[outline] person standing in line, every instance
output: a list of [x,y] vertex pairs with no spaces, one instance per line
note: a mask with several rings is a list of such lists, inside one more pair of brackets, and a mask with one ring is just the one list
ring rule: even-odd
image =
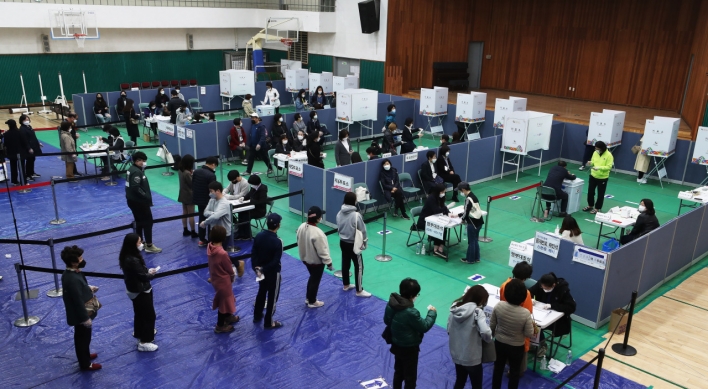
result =
[[280,96],[278,90],[273,87],[272,82],[268,81],[266,84],[266,91],[264,99],[262,104],[267,105],[271,105],[274,107],[274,111],[277,115],[279,112],[280,102],[279,98]]
[[125,106],[123,113],[125,119],[126,127],[129,137],[136,147],[137,145],[137,140],[140,136],[140,133],[137,122],[133,123],[135,121],[139,121],[141,118],[140,114],[135,111],[134,106],[134,100],[128,99]]
[[469,183],[462,182],[458,185],[457,189],[465,198],[464,212],[458,215],[467,225],[467,233],[468,247],[465,258],[461,258],[461,262],[472,264],[480,263],[481,260],[479,242],[479,233],[484,222],[480,205],[479,200],[471,190]]
[[73,154],[62,155],[61,160],[65,162],[66,167],[65,171],[66,177],[71,182],[79,182],[74,179],[74,173],[76,169],[75,163],[77,158],[75,142],[70,133],[71,126],[69,122],[65,121],[60,124],[60,151],[63,153],[71,153]]
[[[223,244],[227,236],[227,230],[219,224],[212,228],[209,238],[210,242],[207,248],[209,276],[209,279],[215,292],[215,294],[212,305],[212,310],[218,309],[217,323],[214,329],[214,333],[228,333],[234,330],[233,324],[237,323],[241,318],[235,315],[236,310],[235,303],[235,298],[233,290],[233,284],[236,275],[230,257],[224,249]],[[239,277],[243,276],[244,261],[239,261]]]
[[404,381],[406,389],[416,389],[418,358],[424,333],[428,332],[435,323],[437,312],[433,305],[428,306],[428,311],[426,317],[422,318],[419,311],[414,306],[414,302],[420,294],[421,288],[416,279],[406,278],[399,284],[399,293],[391,293],[388,303],[385,310],[384,323],[390,327],[391,337],[391,347],[390,351],[394,356],[394,366],[393,389],[401,389]]
[[513,279],[506,286],[504,291],[505,301],[501,301],[495,306],[490,319],[490,327],[495,338],[496,359],[494,365],[492,389],[501,389],[502,378],[507,360],[510,366],[508,389],[518,389],[519,383],[521,366],[524,353],[524,339],[534,337],[539,331],[534,322],[532,315],[521,305],[525,300],[528,293],[524,284],[521,280]]
[[339,139],[335,146],[334,153],[337,166],[342,166],[351,164],[351,159],[352,149],[351,145],[349,141],[349,133],[346,129],[339,132]]
[[232,218],[229,201],[223,196],[223,187],[221,183],[216,181],[210,183],[208,187],[210,199],[203,213],[206,219],[200,223],[200,228],[206,228],[207,226],[211,229],[215,226],[222,226],[225,230],[228,238],[232,233]]
[[[10,119],[5,122],[8,126],[8,130],[3,133],[3,141],[8,159],[10,160],[10,177],[5,177],[11,180],[12,185],[20,185],[24,178],[25,177],[20,177],[19,169],[20,163],[24,164],[23,160],[26,156],[28,152],[28,146],[19,129],[15,120],[14,119]],[[18,160],[18,154],[20,155]]]
[[[567,214],[568,194],[562,190],[563,180],[575,180],[576,176],[570,173],[567,169],[567,163],[564,161],[559,161],[557,165],[552,167],[549,171],[543,186],[555,189],[555,198],[561,200],[561,203],[559,216],[564,218]],[[546,208],[544,211],[544,219],[547,219],[550,212],[551,204],[554,200],[553,196],[547,197],[544,195],[543,199],[551,201],[546,202]]]
[[[179,168],[179,187],[178,200],[182,205],[182,215],[194,214],[193,191],[193,185],[192,176],[194,168],[194,157],[189,154],[182,156]],[[195,230],[194,216],[190,216],[189,218],[182,218],[183,232],[183,236],[191,236],[192,239],[200,236]]]
[[249,151],[246,132],[241,125],[241,118],[237,118],[233,120],[233,126],[230,131],[230,138],[229,147],[231,151],[236,152],[236,154],[241,160],[241,165],[247,165]]
[[[77,131],[77,127],[78,115],[74,112],[69,112],[66,117],[65,121],[69,123],[70,127],[70,132],[71,136],[74,141],[75,146],[78,145],[78,139],[81,137]],[[73,170],[73,175],[79,177],[84,174],[79,173],[75,164],[74,163]],[[122,113],[122,109],[120,112]]]
[[28,181],[35,181],[33,179],[41,176],[34,171],[36,157],[42,155],[41,145],[34,130],[31,126],[31,121],[28,115],[20,115],[20,124],[21,122],[20,130],[28,147],[28,152],[24,168],[24,173]]
[[483,368],[482,363],[483,343],[492,343],[492,331],[487,323],[484,308],[487,304],[489,295],[485,288],[479,284],[468,289],[462,297],[456,300],[451,307],[448,319],[447,329],[449,336],[449,347],[452,359],[455,365],[456,379],[453,389],[464,389],[468,376],[473,389],[483,389]]
[[258,324],[263,318],[263,311],[267,301],[264,329],[276,329],[283,326],[281,322],[272,320],[276,310],[276,304],[279,296],[281,279],[281,259],[283,252],[283,244],[281,239],[277,235],[282,219],[280,215],[276,213],[272,213],[266,217],[267,230],[262,231],[256,235],[252,248],[252,267],[258,277],[259,287],[254,307],[254,317],[253,322]]
[[134,324],[133,337],[139,339],[137,350],[143,352],[152,352],[159,348],[154,342],[156,314],[155,314],[152,289],[150,282],[157,272],[156,268],[147,268],[145,261],[141,254],[143,247],[142,241],[139,235],[134,233],[130,233],[125,236],[119,256],[119,265],[124,275],[124,280],[127,295],[131,299],[134,312]]
[[[499,297],[501,301],[506,301],[505,294],[505,289],[507,284],[514,279],[519,280],[524,283],[531,277],[533,269],[529,263],[522,261],[515,265],[512,271],[513,278],[508,278],[501,286],[499,292]],[[520,376],[524,374],[527,369],[528,361],[528,352],[530,348],[530,339],[526,338],[524,342],[524,352],[522,358],[519,372]],[[520,305],[527,309],[533,315],[533,302],[531,293],[527,292],[526,300]],[[537,356],[541,356],[545,354],[546,350],[542,345],[537,351]]]
[[[358,211],[356,204],[356,194],[353,192],[347,192],[344,197],[343,205],[337,215],[336,218],[340,240],[340,247],[342,255],[342,274],[343,290],[347,291],[352,289],[356,289],[356,296],[366,298],[372,295],[363,289],[363,282],[364,264],[362,254],[355,254],[354,247],[357,232],[361,233],[363,246],[359,248],[361,251],[365,250],[368,241],[367,230],[362,216]],[[354,271],[355,285],[350,284],[350,275],[349,277],[351,263],[354,263]]]
[[[634,168],[637,172],[637,182],[641,184],[647,184],[647,179],[645,176],[649,168],[650,164],[650,158],[647,154],[642,154],[641,149],[640,149],[636,156]],[[643,140],[643,136],[637,145],[641,147]]]
[[268,130],[261,122],[260,118],[257,113],[251,113],[251,130],[248,139],[249,150],[248,159],[248,163],[246,171],[243,175],[250,175],[252,171],[254,162],[256,157],[260,157],[261,160],[264,161],[268,169],[267,174],[272,174],[272,166],[267,154],[268,148],[268,139],[270,138]]
[[199,240],[198,247],[207,247],[207,241],[206,236],[207,232],[201,225],[206,218],[204,215],[204,211],[209,201],[209,186],[211,183],[216,181],[215,169],[219,163],[218,158],[214,156],[207,158],[204,165],[200,169],[196,169],[192,174],[192,204],[196,205],[199,213],[198,223],[200,225],[198,230]]
[[[606,143],[599,141],[595,143],[595,150],[588,165],[592,166],[590,174],[588,192],[587,196],[588,206],[582,210],[594,214],[601,211],[604,202],[604,198],[606,190],[610,172],[614,163],[614,159],[611,153],[607,149]],[[595,192],[597,189],[597,201],[595,201]]]
[[89,285],[84,274],[80,270],[86,266],[86,262],[83,258],[84,250],[75,245],[65,247],[60,254],[62,260],[66,264],[66,268],[62,274],[62,297],[66,312],[67,324],[74,327],[74,344],[80,370],[91,371],[100,370],[103,365],[89,362],[97,358],[98,354],[90,352],[90,344],[92,336],[92,327],[97,311],[93,310],[91,314],[87,310],[85,304],[94,298],[94,294],[99,288]]
[[324,302],[317,300],[317,294],[322,276],[326,265],[329,271],[333,271],[332,261],[326,235],[317,225],[322,219],[323,212],[318,206],[312,206],[307,212],[308,218],[307,222],[301,224],[297,230],[296,237],[299,253],[299,257],[306,266],[310,276],[307,283],[306,302],[308,308],[316,308],[324,306]]
[[144,231],[145,243],[145,251],[151,253],[160,253],[162,249],[153,244],[152,236],[153,218],[151,207],[153,206],[150,186],[144,171],[146,166],[147,156],[142,152],[138,151],[132,155],[133,163],[126,173],[126,194],[127,204],[133,214],[136,225],[136,234],[142,238]]

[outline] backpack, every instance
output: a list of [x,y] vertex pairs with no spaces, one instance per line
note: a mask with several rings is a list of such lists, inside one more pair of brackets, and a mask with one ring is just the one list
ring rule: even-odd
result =
[[357,202],[365,201],[370,199],[370,194],[368,190],[364,187],[357,187],[355,191]]

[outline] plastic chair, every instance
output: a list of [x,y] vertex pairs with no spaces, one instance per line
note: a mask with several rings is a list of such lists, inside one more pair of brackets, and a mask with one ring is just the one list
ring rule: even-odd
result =
[[120,83],[120,87],[119,90],[125,90],[130,88],[130,84],[128,83]]
[[118,104],[114,105],[114,109],[116,112],[117,116],[119,120],[124,121],[125,119],[123,115],[118,110],[117,105]]
[[195,79],[190,79],[189,81],[189,85],[192,86],[197,86],[198,84],[197,85],[197,80]]
[[[387,211],[391,211],[392,212],[392,216],[395,212],[395,201],[393,197],[392,196],[390,201],[388,201],[388,206],[389,204]],[[384,193],[385,193],[382,182],[380,180],[379,182],[380,188],[383,194]]]
[[423,186],[423,198],[427,198],[428,194],[424,189],[425,188],[424,185],[422,184],[423,182],[421,174],[422,169],[419,169],[417,172],[417,174],[421,183]]
[[[418,195],[422,189],[415,187],[415,186],[409,173],[399,173],[399,179],[400,183],[405,195],[415,195],[414,200],[418,200]],[[410,186],[403,185],[407,182],[410,182]]]
[[[369,206],[373,206],[375,210],[375,205],[377,201],[376,199],[370,199],[368,200],[358,201],[357,206],[359,210],[362,214],[363,215],[365,214]],[[366,189],[367,193],[371,194],[370,193],[366,184],[367,183],[355,183],[353,186],[353,191],[356,193],[357,188],[362,187]],[[364,205],[363,212],[361,206],[363,205],[363,207]]]
[[[560,208],[561,198],[556,197],[556,193],[554,188],[543,186],[538,186],[537,189],[532,208],[532,213],[537,219],[541,220],[543,213],[543,203],[555,203],[555,212],[560,212]],[[545,220],[551,220],[553,212],[549,212],[548,218]]]
[[[274,164],[274,159],[273,157],[275,153],[275,149],[270,149],[267,151],[268,159],[271,163],[272,164]],[[271,172],[266,175],[269,178],[274,178],[275,176],[275,169],[271,169]]]
[[[129,165],[130,164],[132,163],[132,157],[136,150],[132,149],[134,150],[128,150],[124,151],[125,159],[125,160],[121,162],[120,167],[115,168],[121,172],[121,173],[125,171]],[[124,142],[125,148],[130,148],[135,147],[135,143],[129,140]]]
[[[422,211],[423,206],[418,206],[411,209],[411,218],[414,222],[410,229],[408,238],[406,244],[407,248],[408,247],[422,243],[425,235],[425,230],[420,231],[417,227],[417,222],[420,215]],[[413,232],[416,232],[417,236],[418,236],[419,240],[412,243],[410,241]],[[422,231],[422,236],[421,234]]]
[[144,89],[150,89],[151,85],[151,83],[149,82],[142,82],[142,84],[141,88]]
[[161,81],[161,87],[165,88],[170,86],[170,82],[166,80],[162,80],[164,81]]
[[160,81],[154,81],[151,83],[151,87],[154,89],[155,89],[159,88],[161,84]]
[[189,85],[189,81],[185,79],[181,80],[180,81],[180,85],[183,86],[187,86]]
[[525,280],[524,283],[527,289],[531,288],[533,286],[537,283],[537,281],[531,278],[529,278]]
[[179,86],[179,81],[177,80],[172,80],[170,83],[171,87],[174,87],[172,88]]
[[188,98],[188,103],[190,107],[190,108],[193,112],[197,112],[203,110],[203,108],[200,104],[200,103],[199,99],[194,98],[190,98],[189,100]]
[[271,200],[266,203],[267,205],[267,210],[266,215],[261,218],[256,219],[252,219],[255,223],[255,225],[250,225],[254,228],[256,228],[261,230],[265,229],[267,216],[271,214],[272,213],[272,209],[274,205],[274,202],[275,201]]
[[141,85],[139,82],[134,82],[132,83],[131,84],[131,88],[137,88],[139,89]]

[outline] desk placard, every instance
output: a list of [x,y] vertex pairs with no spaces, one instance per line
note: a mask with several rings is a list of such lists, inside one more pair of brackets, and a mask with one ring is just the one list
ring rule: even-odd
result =
[[277,159],[277,167],[284,168],[285,166],[285,161],[281,159]]
[[693,196],[692,192],[688,191],[680,191],[678,194],[678,198],[680,199],[684,199],[689,200],[693,198]]
[[426,219],[425,233],[430,237],[442,240],[444,239],[444,232],[446,224],[435,217],[431,217],[433,218]]
[[443,133],[443,126],[441,125],[437,125],[435,126],[431,126],[430,128],[430,132],[433,133]]
[[560,245],[560,238],[545,234],[537,231],[534,242],[534,250],[539,252],[544,253],[555,258],[557,258]]
[[347,192],[351,192],[353,184],[353,177],[348,176],[337,173],[335,173],[334,179],[334,183],[333,188],[339,190]]
[[418,157],[418,153],[406,153],[405,155],[404,153],[404,158],[405,162],[416,161]]
[[609,213],[600,213],[598,212],[595,216],[595,221],[600,222],[607,222],[611,221],[612,217]]
[[303,163],[301,162],[294,161],[290,161],[288,169],[288,174],[291,175],[298,177],[303,177],[304,172]]
[[510,250],[523,251],[527,251],[527,250],[530,246],[526,244],[513,241],[510,244],[509,248]]
[[517,264],[521,262],[526,262],[532,265],[533,261],[533,256],[532,252],[526,252],[522,251],[510,250],[510,256],[508,265],[513,268]]
[[392,156],[392,153],[390,152],[386,153],[383,153],[381,156],[381,158],[388,158]]
[[174,136],[175,131],[174,130],[174,124],[168,122],[158,121],[158,129],[160,132],[170,136]]
[[177,137],[180,139],[185,139],[186,137],[185,128],[183,127],[179,127],[178,125],[177,130]]
[[600,269],[604,270],[606,268],[607,258],[607,253],[586,248],[582,246],[576,245],[574,249],[573,262],[577,262]]

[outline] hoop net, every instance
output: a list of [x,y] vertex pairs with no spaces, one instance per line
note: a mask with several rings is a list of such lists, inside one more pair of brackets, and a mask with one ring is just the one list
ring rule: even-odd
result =
[[294,44],[293,39],[289,38],[283,38],[279,40],[281,41],[280,42],[287,47],[290,47]]
[[79,48],[84,48],[85,41],[86,37],[86,34],[82,34],[76,33],[78,34],[74,34],[74,38]]

